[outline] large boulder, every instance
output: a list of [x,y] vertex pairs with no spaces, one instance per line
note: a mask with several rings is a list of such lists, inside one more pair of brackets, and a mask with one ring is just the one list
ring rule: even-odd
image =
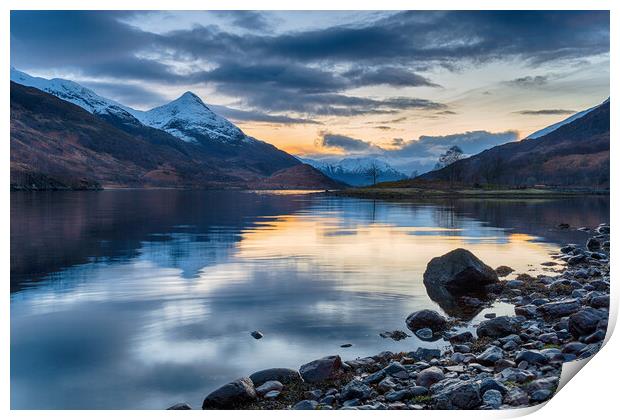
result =
[[219,388],[211,393],[204,399],[202,407],[204,409],[233,409],[257,399],[257,395],[252,380],[248,377],[243,377],[229,383]]
[[492,319],[481,322],[477,329],[477,333],[478,337],[484,337],[497,338],[504,337],[508,335],[517,333],[518,330],[513,319],[507,316],[502,316]]
[[455,293],[463,293],[474,290],[481,290],[484,286],[499,282],[497,274],[493,269],[485,264],[468,250],[458,248],[444,255],[432,259],[428,264],[425,272],[423,276],[424,284],[428,287],[441,287]]
[[323,381],[334,378],[340,373],[342,364],[340,356],[336,355],[334,356],[330,356],[310,362],[301,366],[299,372],[304,381],[311,383],[323,382]]
[[283,384],[287,384],[297,382],[302,382],[302,378],[297,370],[286,368],[270,368],[256,372],[249,376],[255,386],[259,386],[266,382],[271,381],[278,381]]
[[603,311],[591,308],[585,308],[570,316],[568,322],[568,328],[570,333],[576,338],[593,333],[597,328],[599,321],[605,317]]
[[406,320],[407,327],[414,333],[419,330],[425,328],[430,328],[434,332],[439,332],[445,329],[447,322],[446,318],[441,315],[437,312],[432,310],[426,309],[414,312],[409,315]]

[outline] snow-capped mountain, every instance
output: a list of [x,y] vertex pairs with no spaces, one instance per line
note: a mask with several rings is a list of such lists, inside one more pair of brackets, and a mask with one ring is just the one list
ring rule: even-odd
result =
[[25,86],[33,87],[53,95],[59,98],[72,103],[86,110],[92,114],[105,115],[112,115],[126,119],[131,117],[125,107],[117,102],[103,97],[97,94],[92,90],[72,81],[58,78],[48,79],[32,76],[11,67],[10,72],[10,80]]
[[577,113],[557,123],[551,125],[535,132],[525,138],[531,139],[535,139],[543,136],[552,132],[556,130],[560,127],[570,123],[580,118],[596,109],[605,103],[609,102],[609,98],[601,104],[595,106],[583,111]]
[[247,136],[236,126],[226,119],[214,113],[197,95],[188,91],[174,101],[147,111],[127,110],[135,117],[145,125],[165,131],[185,141],[198,142],[204,137],[221,141],[251,141],[255,140]]
[[215,141],[224,142],[256,142],[257,140],[245,135],[237,126],[212,111],[198,96],[191,92],[187,92],[170,103],[145,111],[137,110],[96,94],[95,92],[73,81],[58,78],[52,79],[31,76],[11,67],[11,80],[22,85],[36,88],[79,106],[92,114],[117,117],[125,122],[136,123],[135,119],[144,125],[162,130],[182,140],[195,143]]
[[323,159],[299,158],[304,162],[313,166],[328,176],[339,181],[355,186],[372,185],[373,179],[369,174],[372,169],[377,170],[377,182],[392,181],[406,179],[406,175],[393,168],[390,164],[383,160],[373,157],[350,157],[342,159],[327,158]]

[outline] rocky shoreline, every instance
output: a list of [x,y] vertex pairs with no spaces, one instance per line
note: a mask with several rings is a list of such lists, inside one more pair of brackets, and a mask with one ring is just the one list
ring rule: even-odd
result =
[[[508,281],[497,281],[511,272],[510,267],[503,266],[492,270],[466,250],[457,250],[432,260],[425,274],[424,282],[434,300],[447,298],[453,306],[475,312],[497,300],[514,305],[515,316],[485,315],[486,319],[476,326],[475,334],[463,328],[466,324],[460,317],[448,318],[432,310],[417,311],[407,317],[406,324],[415,335],[423,339],[442,338],[451,344],[444,349],[419,348],[403,353],[383,352],[374,356],[344,361],[337,354],[303,364],[298,370],[286,368],[267,369],[225,384],[205,397],[202,409],[506,409],[532,406],[548,400],[556,390],[564,362],[590,357],[600,349],[606,334],[610,299],[609,255],[610,227],[603,223],[592,231],[592,235],[584,245],[565,245],[553,258],[558,260],[545,265],[563,267],[558,272],[534,277],[523,273]],[[179,403],[168,409],[192,409],[187,403]],[[390,333],[402,339],[402,332]]]

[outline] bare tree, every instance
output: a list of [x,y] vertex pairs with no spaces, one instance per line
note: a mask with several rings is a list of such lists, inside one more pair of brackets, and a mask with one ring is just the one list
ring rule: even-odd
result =
[[378,177],[380,176],[380,169],[376,162],[372,162],[366,170],[365,173],[371,180],[372,178],[372,185],[376,185]]

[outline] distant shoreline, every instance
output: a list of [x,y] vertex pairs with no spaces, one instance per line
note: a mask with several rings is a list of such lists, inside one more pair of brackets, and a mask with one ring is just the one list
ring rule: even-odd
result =
[[404,199],[427,198],[508,198],[529,199],[552,198],[560,198],[582,196],[602,196],[611,194],[609,190],[600,190],[588,189],[584,190],[570,189],[538,189],[534,188],[520,189],[489,189],[489,190],[469,188],[446,190],[427,188],[378,188],[367,187],[363,188],[354,188],[343,190],[328,191],[329,195],[357,198],[374,199]]

